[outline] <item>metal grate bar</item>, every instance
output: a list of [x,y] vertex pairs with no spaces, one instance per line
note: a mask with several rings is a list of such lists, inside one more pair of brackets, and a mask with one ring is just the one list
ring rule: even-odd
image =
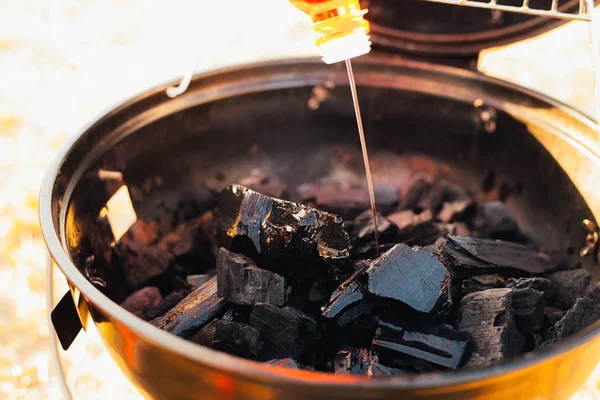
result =
[[528,4],[530,0],[524,0],[522,6],[513,6],[497,4],[497,0],[491,0],[487,3],[470,0],[426,0],[426,1],[479,8],[489,9],[526,14],[568,20],[591,21],[591,17],[587,8],[584,0],[580,1],[580,8],[578,14],[561,12],[558,11],[558,0],[553,0],[551,10],[536,9],[530,8]]

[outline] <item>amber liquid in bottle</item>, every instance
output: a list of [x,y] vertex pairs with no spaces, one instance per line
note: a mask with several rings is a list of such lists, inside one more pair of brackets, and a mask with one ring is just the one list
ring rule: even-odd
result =
[[293,5],[310,16],[313,22],[313,29],[317,35],[316,45],[319,49],[325,63],[332,63],[345,60],[355,112],[365,168],[371,208],[377,256],[380,254],[378,225],[374,192],[368,154],[352,65],[349,59],[370,52],[369,24],[363,17],[367,10],[361,10],[359,0],[289,0]]

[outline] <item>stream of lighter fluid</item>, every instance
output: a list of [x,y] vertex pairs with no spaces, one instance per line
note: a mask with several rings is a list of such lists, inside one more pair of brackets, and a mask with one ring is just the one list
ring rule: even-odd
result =
[[378,225],[374,191],[369,161],[368,152],[366,144],[362,120],[358,99],[354,75],[350,59],[345,60],[346,64],[355,112],[362,151],[368,187],[372,215],[377,257],[380,255],[379,238]]

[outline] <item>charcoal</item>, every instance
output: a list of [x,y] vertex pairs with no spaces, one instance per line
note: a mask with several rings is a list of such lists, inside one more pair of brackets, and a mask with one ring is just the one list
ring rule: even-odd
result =
[[552,282],[554,288],[554,292],[550,299],[550,303],[551,303],[558,307],[566,310],[572,307],[578,298],[583,297],[590,288],[591,287],[592,277],[589,272],[582,268],[572,270],[555,272],[545,276]]
[[497,288],[501,288],[505,286],[505,280],[500,276],[496,274],[490,274],[486,275],[480,275],[474,276],[464,280],[461,287],[462,291],[464,295],[489,289]]
[[380,321],[376,334],[372,342],[373,348],[382,358],[393,359],[407,359],[422,364],[451,369],[457,369],[464,360],[470,338],[468,333],[455,331],[446,327],[424,324],[417,326],[403,327],[386,322]]
[[517,289],[513,291],[512,307],[517,328],[522,334],[536,333],[542,330],[544,326],[545,316],[545,306],[544,293],[540,291],[530,288],[526,288],[522,289]]
[[199,330],[195,333],[188,337],[186,339],[206,347],[212,347],[215,335],[217,324],[220,320],[213,320],[204,326]]
[[475,214],[476,208],[474,201],[468,200],[458,200],[450,202],[445,202],[441,210],[437,215],[438,219],[443,223],[447,223],[459,221],[466,221],[470,219]]
[[433,215],[430,210],[426,210],[417,215],[412,210],[407,210],[394,213],[387,217],[389,221],[396,225],[398,229],[397,237],[397,241],[406,243],[410,245],[415,244],[425,244],[423,240],[434,238],[433,241],[441,233],[439,228],[434,222]]
[[266,303],[256,303],[254,306],[250,315],[249,324],[260,332],[260,336],[264,343],[263,352],[263,358],[268,359],[294,357],[300,356],[310,349],[319,339],[319,334],[315,320],[295,309],[288,306],[281,309]]
[[216,328],[212,345],[212,348],[245,358],[256,359],[259,355],[262,349],[263,344],[257,329],[245,324],[226,320],[219,320],[216,324]]
[[530,288],[544,293],[544,297],[547,299],[550,299],[554,297],[555,288],[554,284],[547,279],[539,277],[532,277],[530,278],[510,278],[506,280],[505,287],[509,288],[520,289],[525,289]]
[[159,289],[156,287],[145,287],[145,288],[138,290],[127,297],[121,304],[123,308],[140,318],[143,318],[146,312],[160,303],[163,299]]
[[160,247],[172,253],[179,264],[185,267],[188,274],[204,273],[207,269],[214,267],[215,260],[211,250],[211,241],[207,233],[207,225],[211,224],[207,220],[211,214],[206,213],[201,216],[196,218],[181,225],[172,233],[163,237],[159,243]]
[[[366,210],[355,218],[352,224],[352,230],[351,234],[353,253],[360,256],[365,256],[376,255],[376,247],[372,214],[371,210]],[[397,226],[391,222],[381,214],[377,213],[377,217],[379,238],[379,244],[384,243],[395,242],[398,231]]]
[[250,307],[240,306],[233,303],[227,310],[221,319],[234,322],[241,322],[246,323],[248,322],[251,309]]
[[506,207],[504,203],[499,201],[493,201],[484,204],[481,208],[480,219],[476,224],[479,232],[485,237],[495,239],[502,239],[509,240],[519,234],[519,228],[515,217]]
[[458,318],[458,330],[469,333],[474,343],[475,351],[478,355],[469,366],[478,365],[483,366],[520,354],[524,350],[525,338],[518,332],[512,309],[512,303],[513,289],[501,288],[472,293],[464,297],[461,302]]
[[283,359],[275,359],[265,362],[264,364],[271,366],[275,366],[284,368],[293,369],[301,369],[299,364],[292,358],[285,358]]
[[209,280],[212,276],[209,274],[199,274],[197,275],[187,275],[186,279],[192,290],[194,290],[201,286]]
[[415,310],[424,313],[436,313],[445,309],[451,303],[449,290],[451,285],[449,273],[439,260],[426,250],[413,249],[404,244],[398,244],[372,263],[367,270],[368,278],[368,291],[376,296],[395,300],[410,307]]
[[190,294],[163,316],[153,319],[151,323],[161,329],[181,337],[186,338],[196,332],[213,319],[217,317],[225,311],[226,304],[226,300],[217,295],[217,280],[215,276],[213,278]]
[[[352,219],[362,212],[370,207],[370,200],[367,188],[329,184],[304,184],[297,188],[301,203],[312,202],[318,207],[347,219]],[[375,199],[378,209],[383,212],[391,211],[397,206],[399,199],[399,193],[397,188],[392,186],[374,186],[374,193]]]
[[342,219],[335,215],[292,202],[272,198],[234,184],[223,191],[219,199],[217,225],[220,245],[237,252],[236,246],[243,246],[245,251],[251,251],[262,257],[265,262],[285,256],[317,256],[324,260],[345,259],[351,254],[348,234],[344,231]]
[[373,377],[384,376],[393,376],[404,375],[410,372],[403,369],[388,367],[378,362],[372,364],[371,369],[371,373]]
[[502,269],[523,272],[531,274],[541,274],[552,271],[558,266],[548,255],[520,244],[513,243],[496,240],[490,240],[449,235],[446,240],[439,247],[440,258],[446,266],[461,270],[473,270],[488,271]]
[[133,288],[135,289],[140,287],[152,279],[158,277],[166,272],[173,264],[173,255],[166,251],[156,246],[150,246],[142,249],[137,256],[133,264],[128,263],[124,264],[124,270],[126,282]]
[[400,209],[406,210],[410,210],[416,208],[419,204],[428,194],[431,188],[431,183],[426,179],[422,176],[416,176],[409,184],[407,188],[402,197]]
[[217,271],[218,295],[225,298],[231,302],[242,305],[252,305],[258,302],[272,304],[278,306],[284,305],[286,293],[286,283],[284,278],[276,274],[269,271],[257,268],[253,261],[249,258],[243,255],[231,252],[224,248],[220,248],[217,260]]
[[190,294],[190,290],[180,290],[182,291],[173,292],[166,296],[161,302],[157,304],[147,311],[144,318],[148,321],[152,320],[165,314],[174,307],[178,304],[186,297]]
[[430,190],[424,198],[419,202],[419,206],[424,209],[429,209],[435,214],[441,211],[444,203],[458,201],[471,201],[470,197],[466,191],[460,187],[448,183],[444,181],[437,181],[432,186]]
[[334,370],[336,375],[358,375],[370,377],[372,373],[371,369],[373,365],[378,362],[378,356],[372,351],[365,348],[347,348],[339,351],[334,358]]
[[366,291],[363,285],[354,278],[350,278],[351,280],[343,283],[340,288],[336,289],[332,295],[329,304],[323,308],[322,315],[323,319],[335,321],[338,327],[345,328],[356,321],[360,318],[369,314],[373,306],[371,299],[366,297]]

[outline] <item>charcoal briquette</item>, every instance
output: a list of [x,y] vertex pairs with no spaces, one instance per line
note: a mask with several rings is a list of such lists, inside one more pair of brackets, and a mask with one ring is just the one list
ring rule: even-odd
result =
[[253,260],[243,255],[231,252],[224,248],[220,248],[217,260],[217,271],[218,295],[225,298],[231,302],[242,305],[252,305],[258,302],[272,304],[276,306],[281,306],[285,304],[286,294],[286,284],[285,279],[281,276],[269,271],[257,268]]
[[259,356],[263,346],[263,342],[261,341],[259,332],[257,329],[245,324],[221,319],[217,321],[212,346],[215,349],[223,351],[230,354],[239,356],[244,358],[255,359]]
[[217,295],[217,279],[214,277],[190,294],[163,316],[156,318],[150,322],[159,328],[176,335],[185,338],[196,332],[213,319],[218,317],[225,311],[226,303],[225,299]]
[[260,332],[260,336],[264,343],[263,350],[263,359],[269,359],[295,357],[302,355],[312,347],[319,339],[319,334],[316,321],[302,312],[288,306],[280,308],[264,303],[256,303],[254,306],[250,315],[249,324]]
[[266,261],[292,255],[301,256],[317,256],[324,260],[343,259],[349,257],[350,251],[349,235],[344,231],[341,217],[303,205],[269,197],[238,185],[233,185],[222,191],[219,201],[217,224],[219,241],[222,247],[237,251],[234,245],[245,242],[252,248],[244,250],[255,252]]
[[367,270],[368,280],[368,291],[376,296],[395,300],[410,307],[415,310],[424,313],[436,313],[442,311],[450,305],[450,275],[442,263],[427,250],[419,249],[413,249],[404,244],[398,244],[372,263]]
[[173,264],[174,258],[172,254],[156,246],[150,246],[142,249],[137,256],[133,264],[127,263],[123,264],[126,282],[135,289],[140,287],[152,279],[164,274]]
[[446,327],[424,324],[419,326],[408,322],[406,326],[400,326],[383,321],[380,321],[374,338],[372,342],[373,349],[379,353],[382,358],[391,359],[405,359],[426,365],[430,364],[436,367],[455,369],[461,365],[466,355],[470,338],[468,333],[455,331]]
[[500,288],[486,290],[469,294],[462,299],[458,317],[458,330],[469,333],[475,346],[475,351],[480,357],[473,361],[481,366],[490,364],[519,354],[524,350],[525,342],[524,336],[518,332],[512,308],[513,289]]
[[146,312],[154,307],[163,300],[160,290],[156,287],[146,287],[134,292],[125,299],[121,304],[123,308],[140,318],[143,318]]

